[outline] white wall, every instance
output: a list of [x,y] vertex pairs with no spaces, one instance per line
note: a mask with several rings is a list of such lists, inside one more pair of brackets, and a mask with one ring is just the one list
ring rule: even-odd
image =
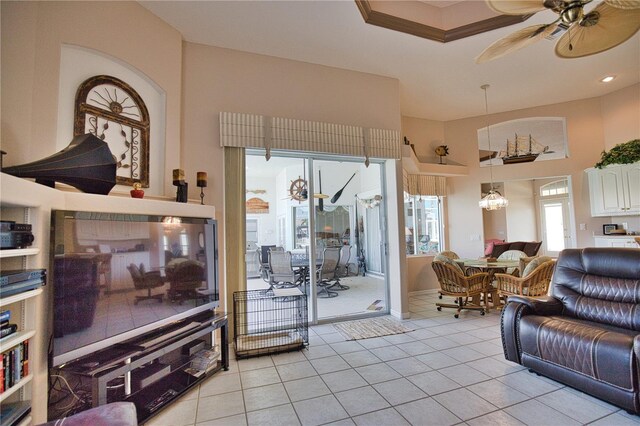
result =
[[506,214],[507,230],[507,241],[535,241],[537,237],[536,216],[535,212],[536,208],[533,190],[533,182],[530,180],[504,181],[504,194],[510,203],[505,210]]

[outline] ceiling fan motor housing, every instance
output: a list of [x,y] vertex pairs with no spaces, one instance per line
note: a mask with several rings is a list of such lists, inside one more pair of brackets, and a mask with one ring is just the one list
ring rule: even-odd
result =
[[583,3],[579,1],[571,3],[567,8],[563,9],[560,15],[562,22],[567,24],[571,24],[575,22],[580,20],[583,16]]

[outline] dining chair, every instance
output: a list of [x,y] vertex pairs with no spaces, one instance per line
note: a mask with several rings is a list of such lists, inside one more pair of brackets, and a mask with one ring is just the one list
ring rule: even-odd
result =
[[546,256],[540,256],[529,262],[522,272],[521,277],[517,277],[510,274],[496,274],[497,290],[500,298],[506,298],[511,295],[518,295],[532,297],[546,296],[549,288],[555,266],[555,260]]
[[484,272],[479,273],[469,276],[465,276],[461,269],[454,260],[449,259],[449,261],[435,260],[431,263],[440,284],[440,290],[443,295],[451,296],[456,299],[456,304],[442,303],[440,302],[436,303],[438,312],[445,308],[451,308],[456,309],[455,318],[459,318],[459,314],[463,309],[472,310],[479,310],[481,315],[485,315],[485,309],[480,303],[482,293],[485,292],[488,284],[488,274]]
[[[527,254],[525,252],[518,250],[508,250],[503,253],[497,258],[498,261],[505,260],[518,260],[524,257],[527,257]],[[517,267],[512,267],[510,268],[506,268],[506,273],[518,276],[520,272]]]
[[[453,251],[447,250],[445,250],[440,252],[434,257],[434,261],[435,259],[436,261],[438,256],[442,256],[453,260],[458,259],[459,259],[459,255]],[[438,298],[441,299],[443,298],[443,294],[440,290],[438,293]]]
[[299,278],[292,268],[292,255],[290,251],[270,250],[268,253],[269,263],[269,291],[275,287],[293,287],[299,285]]
[[322,253],[322,263],[320,267],[317,271],[317,285],[318,289],[317,293],[318,297],[329,298],[338,296],[338,292],[328,289],[337,283],[339,283],[339,279],[336,274],[337,267],[340,257],[340,248],[325,248]]

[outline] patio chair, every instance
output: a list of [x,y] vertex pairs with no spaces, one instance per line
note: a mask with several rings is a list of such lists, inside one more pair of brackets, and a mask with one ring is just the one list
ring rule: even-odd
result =
[[292,268],[292,255],[290,251],[271,250],[268,255],[269,275],[269,291],[275,287],[293,287],[299,285],[299,278]]
[[337,265],[340,258],[340,248],[325,248],[322,253],[322,263],[320,267],[317,271],[317,283],[318,291],[317,293],[318,297],[329,298],[338,296],[337,290],[336,292],[328,289],[333,286],[332,282],[339,282],[339,279],[336,274]]
[[[454,260],[449,259],[449,261],[433,260],[432,266],[440,284],[442,294],[456,298],[456,304],[436,303],[437,310],[441,311],[443,307],[456,309],[455,318],[459,318],[459,314],[463,309],[474,310],[479,310],[481,315],[485,315],[485,309],[480,303],[481,294],[486,291],[489,274],[482,272],[469,276],[465,276],[460,267],[456,264]],[[471,302],[467,301],[471,297]],[[446,259],[446,256],[441,256]]]
[[269,251],[284,251],[284,247],[278,247],[275,245],[264,245],[256,250],[258,256],[260,277],[266,282],[268,283],[270,282],[269,273]]
[[349,261],[351,253],[351,246],[342,246],[340,249],[340,255],[338,263],[336,269],[336,277],[338,278],[335,283],[328,288],[338,287],[334,290],[348,290],[349,286],[344,285],[339,282],[339,278],[343,278],[348,276],[349,272]]

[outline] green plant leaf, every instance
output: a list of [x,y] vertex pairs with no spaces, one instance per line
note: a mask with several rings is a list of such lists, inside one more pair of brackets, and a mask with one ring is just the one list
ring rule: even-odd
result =
[[611,164],[631,164],[640,161],[640,139],[635,139],[625,143],[619,144],[614,147],[608,152],[603,151],[599,162],[595,164],[594,168],[602,168]]

